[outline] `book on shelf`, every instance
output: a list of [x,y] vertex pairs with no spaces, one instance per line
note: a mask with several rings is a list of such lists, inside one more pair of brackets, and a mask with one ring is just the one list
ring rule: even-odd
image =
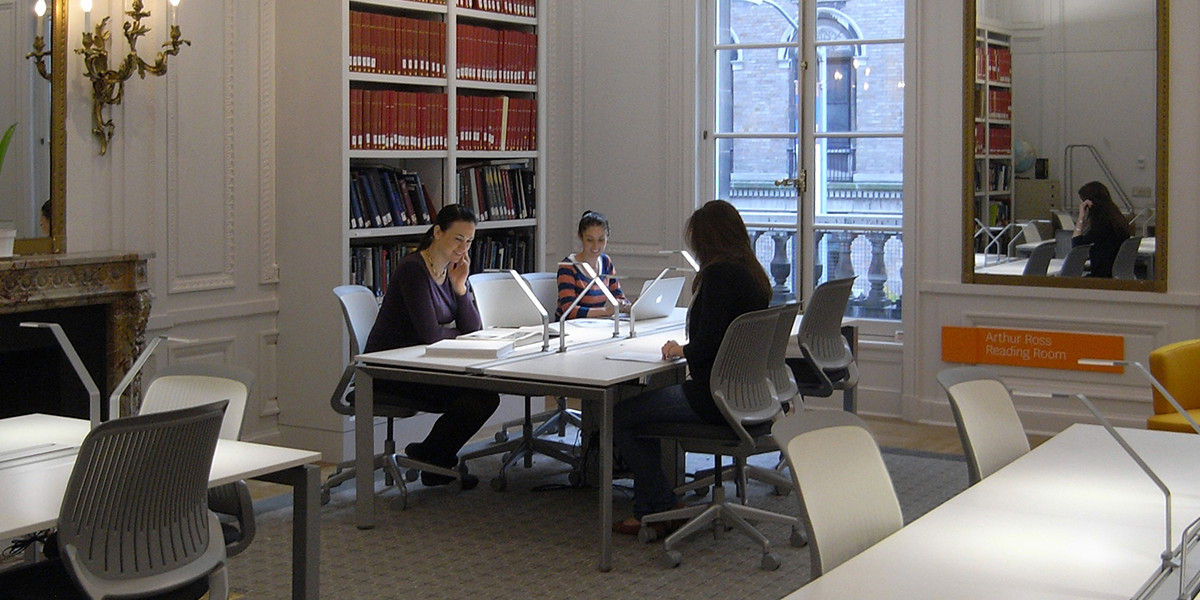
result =
[[537,34],[530,32],[461,23],[457,23],[457,59],[456,76],[464,80],[519,84],[536,84]]
[[367,287],[373,290],[377,296],[381,296],[386,290],[388,281],[395,268],[398,261],[404,256],[416,251],[417,246],[416,241],[402,243],[361,246],[351,246],[350,251],[350,283]]
[[440,78],[446,76],[445,59],[446,29],[443,21],[371,12],[354,9],[350,11],[350,54],[349,67],[350,71],[407,76]]
[[350,172],[350,229],[363,228],[429,224],[437,210],[427,200],[427,193],[418,173],[408,172],[385,165],[352,165]]
[[436,357],[459,358],[478,358],[482,359],[501,358],[511,353],[514,348],[513,342],[502,340],[478,339],[465,339],[461,335],[457,338],[446,339],[427,345],[425,349],[425,355]]
[[493,12],[532,18],[536,16],[536,0],[457,0],[457,7],[489,12]]

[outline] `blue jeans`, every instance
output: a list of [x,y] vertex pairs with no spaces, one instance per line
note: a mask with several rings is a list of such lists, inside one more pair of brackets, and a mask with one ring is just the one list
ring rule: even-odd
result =
[[675,506],[677,498],[672,490],[672,485],[662,470],[661,445],[658,439],[637,437],[636,430],[643,423],[666,422],[702,422],[701,418],[692,410],[685,397],[681,385],[677,384],[645,392],[618,403],[614,408],[613,444],[634,475],[634,516],[639,519],[645,515],[668,510]]

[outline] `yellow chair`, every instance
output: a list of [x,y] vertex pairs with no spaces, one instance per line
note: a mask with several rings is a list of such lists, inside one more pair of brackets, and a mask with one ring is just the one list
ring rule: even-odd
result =
[[[1200,420],[1200,386],[1196,385],[1195,374],[1200,365],[1200,338],[1166,345],[1153,350],[1149,356],[1149,368],[1151,373],[1188,413],[1196,420]],[[1154,414],[1147,419],[1147,429],[1193,433],[1194,431],[1187,422],[1155,388],[1153,394],[1153,404]]]

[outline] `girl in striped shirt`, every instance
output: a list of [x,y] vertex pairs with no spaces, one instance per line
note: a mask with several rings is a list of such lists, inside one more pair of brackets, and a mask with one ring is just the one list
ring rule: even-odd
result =
[[554,318],[559,319],[582,292],[583,298],[571,311],[568,318],[597,317],[611,317],[614,309],[607,301],[602,291],[593,286],[583,293],[584,288],[589,282],[589,277],[573,263],[588,263],[603,279],[613,296],[618,300],[623,311],[628,309],[629,303],[624,296],[611,259],[604,253],[610,231],[607,219],[599,213],[590,210],[583,213],[578,226],[578,234],[582,247],[580,251],[567,256],[558,268],[558,304]]

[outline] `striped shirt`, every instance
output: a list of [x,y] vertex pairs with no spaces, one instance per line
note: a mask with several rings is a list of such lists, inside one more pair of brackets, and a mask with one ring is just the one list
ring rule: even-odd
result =
[[[558,305],[556,310],[555,319],[559,319],[580,294],[589,281],[587,275],[573,265],[576,256],[572,253],[559,265],[557,278],[558,288]],[[607,301],[602,291],[592,286],[567,318],[587,318],[592,310],[603,309]],[[606,254],[600,254],[600,275],[606,275],[608,287],[613,296],[619,300],[625,300],[612,260]]]

